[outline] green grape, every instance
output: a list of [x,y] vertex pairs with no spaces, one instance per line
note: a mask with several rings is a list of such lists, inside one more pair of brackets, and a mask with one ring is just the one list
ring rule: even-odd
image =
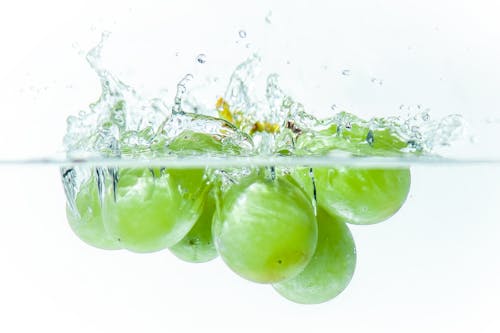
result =
[[[311,153],[320,155],[329,153],[333,151],[343,151],[348,152],[356,156],[400,156],[405,154],[405,149],[409,147],[409,143],[402,139],[388,124],[386,128],[378,127],[370,129],[367,122],[350,114],[344,112],[340,115],[349,122],[349,127],[341,127],[336,124],[334,124],[325,129],[316,132],[312,132],[297,138],[297,154],[306,154]],[[413,150],[412,154],[418,154],[419,152]]]
[[304,304],[316,304],[325,302],[332,299],[342,292],[350,282],[355,270],[356,262],[356,251],[354,242],[351,234],[346,224],[338,219],[332,217],[322,209],[320,208],[317,215],[318,227],[318,240],[315,252],[311,260],[304,270],[298,275],[290,279],[273,284],[274,289],[280,294],[291,301]]
[[184,130],[169,144],[169,148],[173,151],[181,153],[192,152],[197,153],[201,153],[209,151],[222,151],[221,142],[216,139],[210,135],[204,133],[196,132],[189,130]]
[[223,141],[221,135],[218,136],[189,130],[184,130],[175,138],[172,141],[168,146],[170,150],[180,154],[221,153],[238,153],[242,150],[239,146],[229,141]]
[[311,200],[305,195],[304,191],[283,177],[272,180],[259,177],[249,177],[239,183],[231,187],[218,203],[213,225],[213,234],[217,250],[224,261],[234,272],[251,281],[262,283],[273,283],[295,276],[303,270],[313,255],[316,246],[317,236],[317,225]]
[[211,232],[213,215],[215,210],[215,202],[212,193],[208,193],[206,196],[202,213],[193,227],[189,232],[180,242],[169,248],[170,251],[179,258],[187,262],[200,263],[209,261],[217,257],[217,251],[214,244]]
[[[411,178],[409,169],[404,168],[398,169],[371,169],[348,167],[340,167],[336,168],[314,168],[314,177],[316,189],[317,203],[333,216],[353,224],[374,224],[386,220],[398,211],[404,203],[409,193]],[[309,188],[312,181],[308,169],[300,169],[295,172],[294,176],[305,188]]]
[[[187,169],[173,177],[168,171],[164,171],[141,168],[135,169],[122,169],[118,171],[118,180],[115,188],[109,184],[103,207],[103,216],[106,229],[114,238],[119,240],[124,248],[136,252],[154,252],[172,246],[181,240],[190,230],[201,213],[201,197],[197,194],[203,192],[205,187],[198,172]],[[199,192],[193,193],[189,188],[183,187],[183,183],[193,183],[193,178],[198,178]]]
[[69,205],[66,206],[66,213],[69,224],[74,233],[83,241],[88,244],[97,248],[111,250],[120,249],[121,245],[113,237],[109,236],[104,227],[101,212],[101,206],[98,191],[98,187],[95,178],[91,177],[89,180],[82,184],[76,198],[75,202],[77,211],[73,211]]

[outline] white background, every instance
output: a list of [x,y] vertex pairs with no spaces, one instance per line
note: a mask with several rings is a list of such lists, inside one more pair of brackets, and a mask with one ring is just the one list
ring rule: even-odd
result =
[[[142,1],[140,6],[131,1],[110,2],[21,1],[0,5],[0,157],[43,156],[58,151],[65,128],[65,119],[98,98],[99,83],[79,52],[93,47],[104,30],[113,32],[104,53],[109,66],[127,82],[148,94],[166,88],[171,97],[176,83],[187,72],[195,73],[196,84],[203,84],[204,77],[219,77],[212,90],[222,89],[234,66],[255,50],[264,55],[265,69],[279,72],[287,89],[312,111],[324,115],[334,103],[363,116],[396,114],[401,104],[429,106],[434,117],[460,112],[478,129],[478,147],[464,151],[487,155],[498,150],[491,130],[485,125],[499,121],[500,31],[496,1],[335,1],[266,3],[227,1]],[[395,217],[380,225],[352,228],[358,248],[358,268],[352,283],[343,294],[331,302],[316,306],[295,305],[279,297],[271,288],[244,281],[228,270],[220,260],[200,266],[181,262],[165,251],[148,255],[95,250],[79,241],[65,223],[64,196],[56,167],[1,167],[0,260],[0,332],[36,331],[75,332],[287,331],[392,332],[452,331],[499,332],[500,322],[497,314],[500,303],[500,211],[500,171],[495,167],[413,168],[413,188],[407,203]],[[194,59],[201,53],[207,54],[207,64],[199,65]],[[242,28],[248,33],[243,41],[237,34]],[[371,77],[384,81],[382,85],[371,83]],[[340,73],[350,68],[349,77]],[[271,11],[270,24],[264,20]]]

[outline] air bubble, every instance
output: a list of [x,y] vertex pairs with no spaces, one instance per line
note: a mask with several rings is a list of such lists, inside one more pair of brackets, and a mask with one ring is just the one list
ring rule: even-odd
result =
[[246,38],[247,36],[247,34],[245,30],[240,30],[239,33],[240,38]]
[[366,138],[366,142],[370,145],[373,145],[374,141],[374,135],[372,130],[369,130]]

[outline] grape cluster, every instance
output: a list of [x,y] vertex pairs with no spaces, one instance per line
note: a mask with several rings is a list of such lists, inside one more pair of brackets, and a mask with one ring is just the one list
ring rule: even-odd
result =
[[[359,224],[373,224],[386,220],[399,210],[405,201],[410,187],[410,172],[407,168],[391,169],[379,169],[348,167],[296,168],[275,168],[270,166],[239,169],[165,168],[95,168],[79,187],[72,204],[67,206],[67,216],[71,228],[84,242],[101,249],[125,249],[136,252],[145,253],[168,249],[181,260],[198,263],[210,261],[218,256],[237,274],[248,280],[272,285],[279,294],[297,303],[320,303],[332,299],[346,288],[354,273],[356,262],[356,251],[353,238],[346,223]],[[371,129],[359,121],[343,127],[338,124],[325,126],[320,130],[307,132],[289,122],[281,128],[273,124],[256,122],[249,130],[250,135],[260,133],[277,137],[287,131],[293,142],[293,150],[288,147],[289,140],[282,140],[278,152],[300,156],[309,154],[322,155],[335,150],[347,151],[355,155],[387,155],[399,153],[408,146],[397,134],[386,129]],[[241,153],[241,147],[224,137],[186,129],[172,139],[156,140],[155,145],[174,153],[235,155]],[[235,119],[226,106],[220,115],[229,125]],[[221,134],[231,129],[222,126]]]

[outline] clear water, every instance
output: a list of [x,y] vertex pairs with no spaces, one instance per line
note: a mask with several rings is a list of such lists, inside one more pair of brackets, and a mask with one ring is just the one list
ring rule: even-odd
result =
[[5,166],[1,167],[0,182],[6,191],[2,191],[2,231],[0,235],[0,260],[2,267],[0,290],[4,315],[0,327],[26,327],[25,314],[29,313],[40,325],[63,328],[70,324],[95,331],[119,329],[160,331],[172,326],[196,328],[216,327],[228,330],[244,323],[249,331],[266,328],[279,330],[282,326],[307,330],[311,321],[329,330],[391,332],[410,331],[496,332],[500,324],[497,313],[500,303],[500,266],[497,261],[500,250],[500,167],[492,165],[412,165],[412,185],[409,197],[402,209],[391,219],[378,225],[351,227],[357,245],[358,263],[354,278],[349,287],[335,300],[319,306],[300,306],[284,300],[269,287],[248,282],[235,275],[219,259],[204,265],[185,264],[166,251],[148,255],[139,255],[124,251],[99,251],[81,242],[67,225],[64,207],[66,199],[60,183],[60,175],[57,167]]
[[[182,114],[183,109],[205,115],[211,110],[196,109],[189,96],[189,76],[179,83],[177,98],[172,103],[158,99],[146,100],[130,87],[116,79],[94,61],[103,85],[103,94],[98,102],[91,105],[90,111],[70,118],[66,145],[74,153],[38,159],[2,161],[1,183],[11,191],[4,196],[4,215],[20,223],[4,223],[0,239],[0,260],[4,265],[0,294],[9,302],[7,321],[21,321],[20,313],[39,313],[42,307],[58,314],[51,318],[37,318],[43,321],[57,320],[57,316],[72,316],[76,313],[99,319],[106,328],[149,328],[168,327],[173,323],[188,322],[195,327],[221,325],[219,317],[207,312],[217,299],[217,307],[232,315],[225,323],[246,323],[247,328],[259,329],[256,321],[267,321],[269,328],[277,330],[284,325],[305,330],[311,327],[310,322],[326,324],[333,330],[364,331],[470,331],[495,332],[500,325],[497,314],[500,296],[500,266],[497,262],[500,251],[500,167],[495,155],[474,158],[444,154],[453,140],[464,135],[462,119],[454,115],[436,121],[424,110],[411,107],[410,114],[381,126],[400,126],[401,131],[438,155],[358,158],[339,153],[327,156],[282,157],[253,155],[238,157],[156,156],[128,156],[118,148],[122,142],[139,147],[149,144],[140,140],[142,134],[153,136],[171,114]],[[289,303],[264,286],[252,284],[235,276],[219,261],[200,267],[186,265],[164,252],[148,256],[139,256],[123,251],[111,253],[90,249],[73,236],[64,221],[64,194],[60,190],[48,200],[40,200],[60,182],[57,166],[67,171],[76,168],[75,177],[88,177],[91,166],[150,166],[181,168],[204,166],[214,168],[256,166],[314,166],[411,167],[412,183],[410,195],[400,212],[382,224],[366,227],[351,226],[357,244],[359,263],[353,282],[343,294],[328,304],[306,308]],[[225,98],[254,112],[263,104],[248,102],[249,91],[242,83],[249,74],[244,64],[230,82]],[[287,97],[280,90],[275,76],[269,76],[262,117],[269,121],[278,121],[280,116],[276,109]],[[87,150],[90,142],[106,152],[106,156],[98,156]],[[76,190],[78,181],[73,179],[65,184],[66,191]],[[32,164],[51,166],[33,173]],[[189,126],[210,128],[204,120]],[[204,323],[192,323],[193,313]],[[126,100],[125,108],[114,107],[122,100]],[[336,122],[346,125],[346,119],[331,118]],[[95,125],[108,123],[97,131]],[[310,121],[299,117],[297,123]],[[139,287],[136,281],[148,281]],[[300,318],[308,318],[307,326]],[[183,120],[181,115],[173,123]]]

